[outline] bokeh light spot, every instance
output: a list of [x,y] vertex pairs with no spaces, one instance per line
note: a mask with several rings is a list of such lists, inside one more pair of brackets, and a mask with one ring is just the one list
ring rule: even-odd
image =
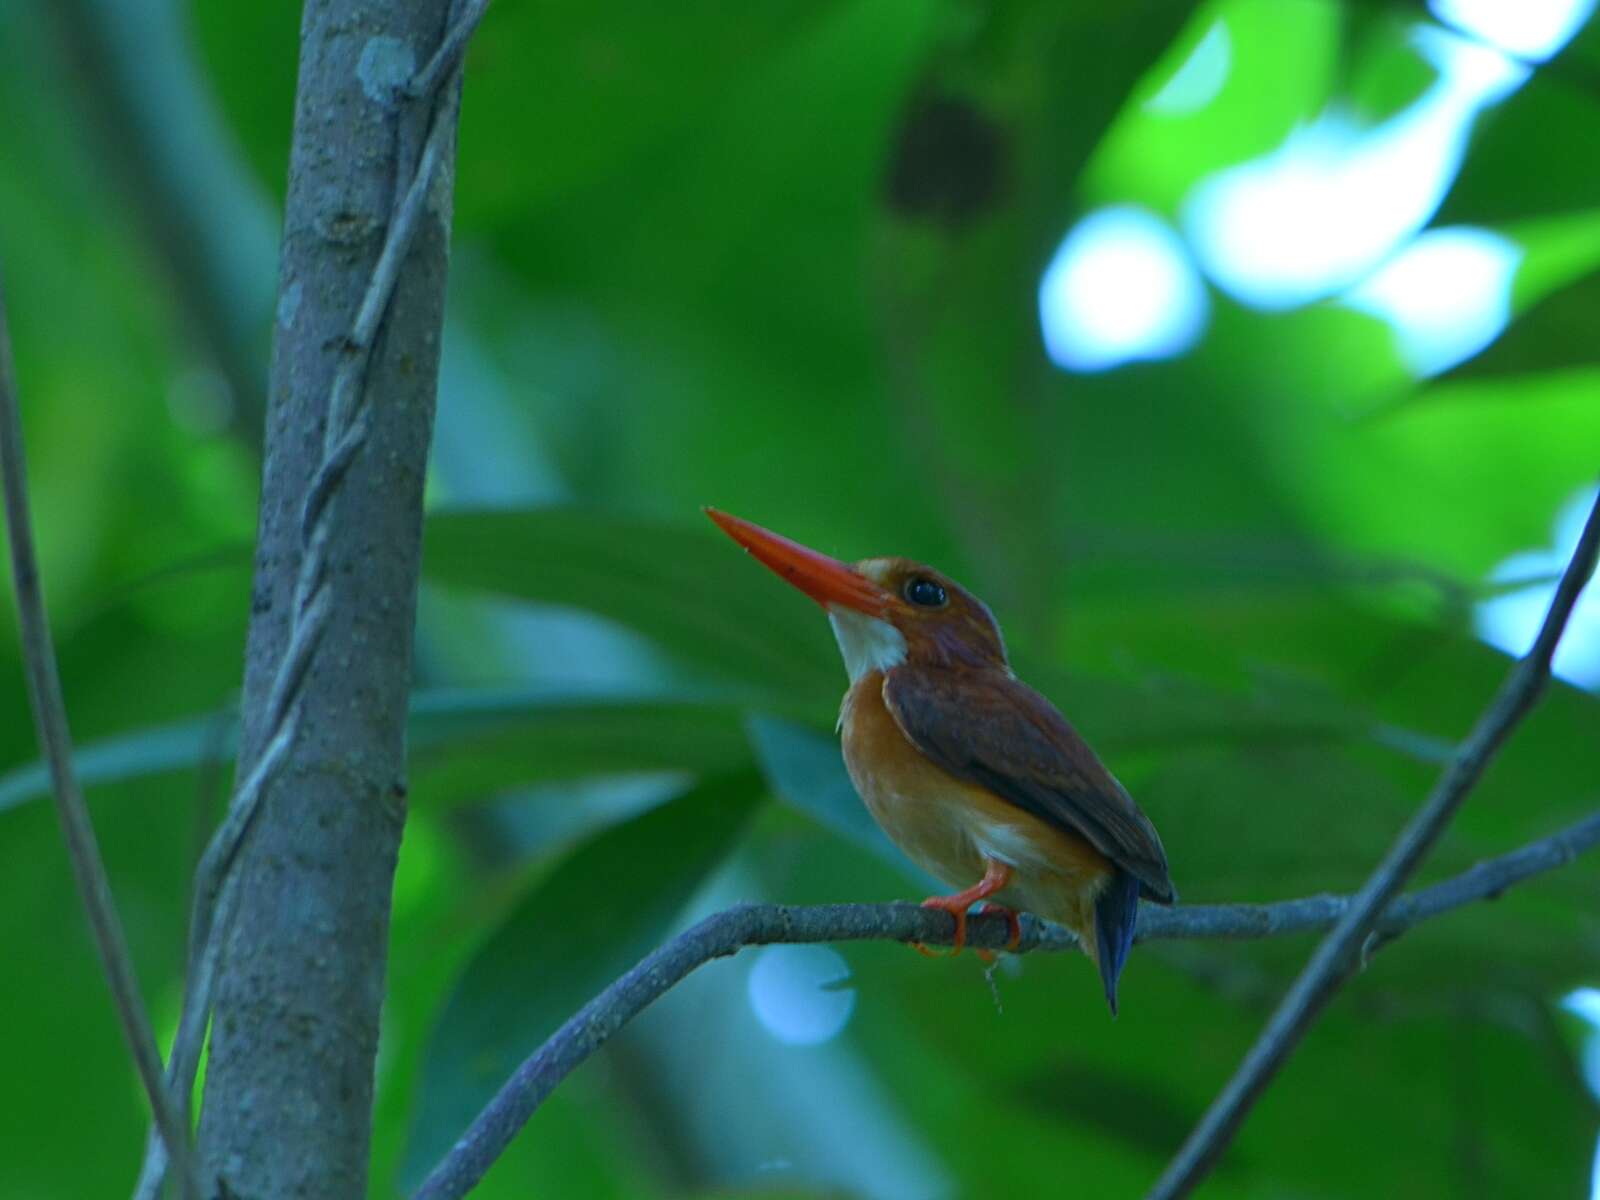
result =
[[1131,361],[1171,358],[1189,349],[1203,333],[1210,309],[1204,286],[1182,242],[1170,228],[1152,213],[1129,205],[1105,208],[1084,218],[1064,240],[1042,277],[1039,289],[1040,320],[1046,351],[1057,365],[1076,371],[1101,371]]
[[1564,46],[1589,18],[1595,8],[1595,0],[1431,0],[1429,8],[1440,20],[1493,44],[1517,57],[1535,61],[1548,59]]
[[840,955],[823,945],[771,945],[760,951],[746,981],[750,1006],[763,1027],[776,1039],[788,1045],[819,1045],[837,1036],[847,1025],[855,1004],[855,992],[851,988],[837,986],[849,977],[849,967]]
[[1512,284],[1522,257],[1522,249],[1508,238],[1486,230],[1466,227],[1425,231],[1343,296],[1344,304],[1387,321],[1395,333],[1401,360],[1417,376],[1435,375],[1475,355],[1498,337],[1510,320]]
[[1245,303],[1268,310],[1286,309],[1321,299],[1356,282],[1383,261],[1434,214],[1459,170],[1473,120],[1482,108],[1505,97],[1525,80],[1529,71],[1495,49],[1433,27],[1419,27],[1412,35],[1416,50],[1438,70],[1438,79],[1415,103],[1374,128],[1363,128],[1348,114],[1334,107],[1289,135],[1282,145],[1264,157],[1221,171],[1198,183],[1184,207],[1184,226],[1203,270],[1223,289]]
[[[1556,579],[1569,561],[1599,489],[1589,487],[1569,501],[1557,519],[1552,546],[1517,553],[1498,565],[1490,576],[1497,583],[1512,585],[1526,580],[1528,587],[1513,589],[1480,603],[1474,613],[1478,635],[1486,642],[1517,658],[1530,650],[1556,587]],[[1591,583],[1579,597],[1552,662],[1553,674],[1581,688],[1600,689],[1600,586]]]

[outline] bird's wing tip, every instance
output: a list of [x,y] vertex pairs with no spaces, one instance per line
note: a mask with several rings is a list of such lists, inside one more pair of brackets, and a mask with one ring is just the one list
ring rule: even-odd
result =
[[1166,906],[1172,906],[1178,902],[1178,891],[1168,878],[1163,876],[1155,879],[1140,877],[1140,898]]

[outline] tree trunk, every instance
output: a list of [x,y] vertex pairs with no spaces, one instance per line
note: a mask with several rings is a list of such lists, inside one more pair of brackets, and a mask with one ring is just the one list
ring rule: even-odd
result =
[[[433,418],[447,263],[453,152],[445,157],[371,358],[366,390],[371,434],[339,487],[331,517],[327,583],[332,617],[303,683],[298,738],[269,790],[238,864],[240,901],[219,974],[200,1136],[202,1179],[220,1195],[262,1200],[292,1197],[360,1198],[366,1193],[374,1067],[383,995],[391,889],[404,818],[404,735],[419,566],[423,484]],[[450,0],[307,0],[304,14],[265,443],[264,475],[245,679],[241,766],[251,764],[271,735],[265,705],[288,637],[307,486],[321,460],[331,381],[382,243],[395,195],[400,147],[420,145],[433,104],[397,100],[397,86],[430,57],[444,31]]]

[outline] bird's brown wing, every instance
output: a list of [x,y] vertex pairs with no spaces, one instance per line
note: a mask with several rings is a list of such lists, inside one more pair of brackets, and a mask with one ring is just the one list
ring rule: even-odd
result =
[[1139,881],[1142,895],[1169,904],[1176,898],[1163,848],[1155,828],[1087,744],[1045,698],[1012,677],[995,671],[933,673],[902,665],[888,672],[883,687],[884,702],[907,739],[931,760],[956,777],[981,786],[1040,819],[1082,837]]

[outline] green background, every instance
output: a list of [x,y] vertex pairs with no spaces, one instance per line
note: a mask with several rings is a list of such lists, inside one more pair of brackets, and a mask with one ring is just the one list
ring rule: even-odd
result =
[[[1040,348],[1034,290],[1048,255],[1079,214],[1121,200],[1172,217],[1196,179],[1267,151],[1338,96],[1374,121],[1410,102],[1430,78],[1407,41],[1420,6],[1312,0],[1042,4],[907,0],[586,5],[499,0],[471,47],[456,185],[455,249],[419,637],[409,822],[400,867],[379,1083],[372,1194],[410,1187],[508,1069],[594,990],[690,917],[731,901],[919,898],[926,884],[863,820],[829,734],[845,678],[821,615],[730,547],[697,513],[711,503],[845,558],[897,552],[936,564],[992,602],[1021,675],[1051,696],[1101,751],[1161,830],[1185,901],[1257,901],[1355,887],[1420,799],[1508,667],[1473,635],[1472,606],[1497,562],[1551,542],[1555,516],[1594,478],[1600,434],[1593,312],[1600,247],[1600,33],[1591,28],[1480,123],[1438,223],[1487,225],[1524,247],[1513,326],[1496,346],[1434,381],[1413,382],[1381,323],[1330,303],[1263,315],[1214,294],[1211,328],[1190,355],[1086,377],[1052,369]],[[225,795],[249,585],[260,422],[217,372],[222,354],[185,302],[191,268],[161,246],[103,98],[116,82],[82,62],[48,4],[0,4],[0,239],[48,595],[91,802],[145,992],[164,1039],[176,1020],[187,873]],[[476,1193],[488,1197],[1140,1195],[1223,1082],[1313,943],[1292,937],[1265,944],[1152,944],[1134,952],[1114,1024],[1083,958],[1039,956],[996,972],[870,943],[839,950],[854,1013],[840,1038],[818,1047],[782,1046],[750,1015],[747,956],[709,968],[565,1084]],[[1407,935],[1346,989],[1267,1096],[1203,1194],[1220,1197],[1585,1195],[1597,1121],[1563,994],[1600,981],[1600,877],[1583,862]],[[39,781],[14,638],[0,640],[1,1026],[10,1031],[0,1125],[0,1195],[104,1196],[132,1185],[143,1111]],[[297,5],[150,2],[107,24],[144,99],[188,113],[157,131],[239,271],[224,303],[249,361],[264,372],[294,78]],[[1548,833],[1595,807],[1600,750],[1595,699],[1560,684],[1490,772],[1423,873],[1429,880]],[[1141,108],[1219,17],[1232,34],[1233,70],[1213,103],[1177,118]],[[954,112],[970,135],[896,174],[916,130]],[[188,76],[138,49],[160,33]]]

